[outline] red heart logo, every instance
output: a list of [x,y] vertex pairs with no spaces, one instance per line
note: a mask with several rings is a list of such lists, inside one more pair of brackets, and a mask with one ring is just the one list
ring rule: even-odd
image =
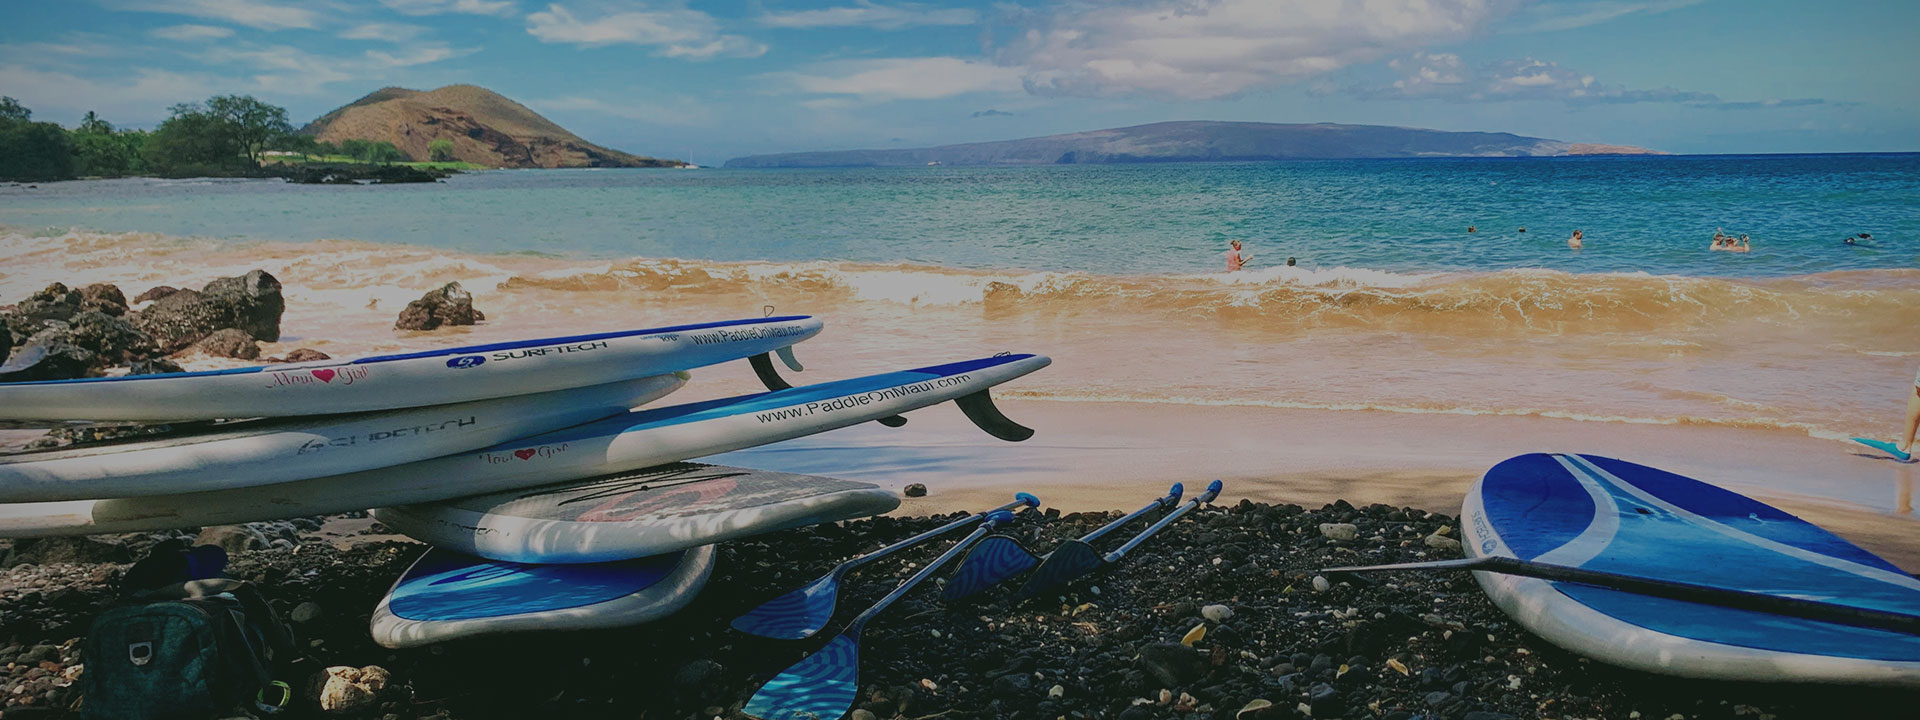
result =
[[317,369],[310,372],[313,376],[327,383],[329,383],[335,377],[336,373],[333,369]]
[[513,454],[520,459],[525,460],[529,459],[536,454],[536,449],[522,449],[520,450],[516,450]]

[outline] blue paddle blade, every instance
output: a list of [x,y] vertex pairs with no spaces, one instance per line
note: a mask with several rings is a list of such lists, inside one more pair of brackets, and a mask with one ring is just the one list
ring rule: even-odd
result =
[[769,601],[732,621],[732,627],[741,632],[776,639],[795,640],[810,637],[825,627],[832,618],[837,604],[839,573],[830,573],[804,586]]
[[858,636],[843,634],[763,685],[742,709],[746,715],[763,720],[824,720],[841,718],[850,710],[858,691]]
[[1015,539],[1001,535],[986,537],[968,551],[959,568],[945,586],[942,598],[948,601],[963,599],[983,591],[1002,581],[1032,568],[1039,563],[1038,559]]
[[1020,599],[1030,598],[1054,588],[1064,585],[1100,568],[1104,563],[1104,558],[1086,542],[1079,540],[1068,540],[1050,553],[1014,596]]

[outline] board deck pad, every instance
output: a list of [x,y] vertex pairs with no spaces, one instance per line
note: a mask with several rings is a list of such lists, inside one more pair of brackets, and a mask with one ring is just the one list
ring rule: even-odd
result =
[[[1679,581],[1885,611],[1920,615],[1920,582],[1886,561],[1802,519],[1740,494],[1655,468],[1598,456],[1533,454],[1513,458],[1493,468],[1469,495],[1463,515],[1470,556],[1501,555],[1660,580]],[[1617,590],[1476,572],[1492,598],[1524,625],[1571,650],[1638,669],[1700,677],[1746,680],[1920,684],[1920,636],[1657,598]]]
[[437,546],[510,562],[589,563],[660,554],[690,547],[796,527],[877,515],[893,510],[901,503],[896,493],[868,483],[826,477],[687,462],[681,462],[590,479],[427,504],[376,510],[376,517],[398,531]]
[[370,625],[375,640],[385,647],[402,648],[476,635],[527,630],[593,629],[632,625],[668,616],[690,603],[711,574],[715,553],[710,545],[669,554],[609,563],[562,565],[515,564],[486,560],[439,548],[430,549],[406,571],[376,608]]

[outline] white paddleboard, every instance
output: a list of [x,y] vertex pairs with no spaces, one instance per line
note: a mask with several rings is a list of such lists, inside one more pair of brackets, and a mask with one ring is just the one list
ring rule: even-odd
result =
[[685,382],[673,376],[658,376],[603,385],[447,405],[351,414],[248,421],[175,437],[0,456],[0,502],[34,502],[172,494],[283,483],[413,462],[458,453],[618,415],[671,393]]
[[868,483],[818,476],[693,463],[678,463],[592,479],[434,503],[374,510],[375,517],[397,531],[438,547],[494,560],[523,563],[598,563],[660,554],[778,530],[882,514],[897,508],[901,501],[894,492]]
[[429,502],[660,465],[800,437],[903,413],[976,393],[1043,368],[1051,362],[1044,356],[1008,355],[730,398],[640,411],[476,451],[392,467],[267,486],[150,497],[0,505],[0,538],[130,532],[269,520]]
[[[1920,579],[1804,520],[1735,492],[1654,468],[1600,456],[1532,453],[1510,459],[1492,468],[1469,492],[1462,511],[1463,544],[1469,557],[1498,556],[1875,610],[1920,615]],[[1527,629],[1568,650],[1621,667],[1685,677],[1756,682],[1806,682],[1920,687],[1920,637],[1905,633],[1669,599],[1580,584],[1478,571],[1473,573],[1491,600]]]
[[345,413],[443,404],[558,390],[676,372],[779,350],[816,335],[823,325],[817,318],[789,316],[521,341],[346,360],[330,360],[211,371],[0,384],[0,420],[178,421]]
[[579,630],[628,626],[667,617],[690,603],[707,582],[714,565],[714,547],[704,546],[664,555],[610,563],[562,565],[524,565],[490,561],[436,548],[428,551],[407,570],[377,606],[369,623],[374,641],[388,648],[405,648],[475,635],[521,631]]

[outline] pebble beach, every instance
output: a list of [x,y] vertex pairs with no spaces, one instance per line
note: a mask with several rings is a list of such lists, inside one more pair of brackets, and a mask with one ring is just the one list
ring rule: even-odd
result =
[[[1120,565],[1055,594],[1017,604],[1004,589],[948,606],[933,583],[917,589],[871,625],[862,638],[861,693],[853,718],[1344,718],[1499,720],[1504,718],[1749,719],[1905,717],[1920,695],[1910,692],[1692,681],[1613,669],[1562,651],[1516,627],[1464,573],[1326,576],[1323,567],[1458,557],[1453,516],[1408,508],[1338,502],[1317,508],[1243,501],[1202,508],[1145,543]],[[281,614],[293,620],[301,651],[284,676],[297,694],[283,717],[416,718],[578,717],[732,719],[760,684],[826,640],[782,642],[744,636],[727,627],[732,618],[854,556],[953,519],[951,514],[877,518],[787,531],[722,545],[714,576],[696,604],[670,621],[612,631],[505,635],[395,652],[375,645],[366,633],[370,612],[396,576],[426,549],[362,518],[314,518],[215,530],[207,537],[235,548],[229,574],[258,583]],[[84,664],[76,640],[90,615],[107,604],[127,559],[164,535],[12,542],[0,589],[0,666],[5,672],[2,719],[71,717]],[[844,584],[836,623],[843,623],[948,546],[936,541],[868,567]],[[1040,510],[1002,529],[1038,553],[1119,516]]]

